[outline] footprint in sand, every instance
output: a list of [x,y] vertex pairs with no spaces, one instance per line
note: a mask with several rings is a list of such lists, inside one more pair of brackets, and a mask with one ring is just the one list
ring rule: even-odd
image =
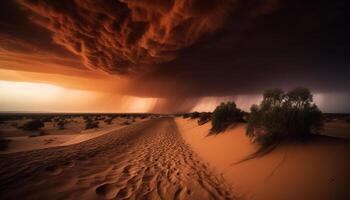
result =
[[[28,199],[45,199],[49,196],[59,199],[66,199],[70,197],[77,199],[198,199],[234,199],[228,187],[213,174],[209,172],[208,166],[201,162],[185,144],[177,130],[175,122],[171,119],[160,119],[136,125],[131,125],[126,128],[82,143],[69,146],[42,150],[37,152],[31,152],[11,158],[6,157],[0,158],[0,163],[6,161],[6,165],[2,164],[1,174],[14,174],[14,177],[27,177],[40,181],[28,186],[27,178],[20,182],[18,178],[6,178],[0,179],[0,199],[22,199],[24,195]],[[14,167],[6,167],[16,165],[18,169],[14,172]],[[47,178],[49,175],[58,175],[53,178]],[[38,188],[49,188],[44,190]],[[38,168],[43,170],[36,170]]]
[[117,197],[117,199],[121,199],[130,197],[132,193],[131,188],[127,187],[126,187],[122,189],[118,192]]
[[104,184],[96,188],[96,193],[97,195],[105,197],[107,199],[112,199],[116,197],[119,191],[119,187],[118,189],[114,184]]
[[62,164],[65,165],[63,166],[70,168],[74,166],[75,165],[74,162],[68,161]]
[[47,167],[46,166],[45,171],[52,175],[57,175],[61,173],[63,171],[62,168],[61,168],[57,166],[52,165]]

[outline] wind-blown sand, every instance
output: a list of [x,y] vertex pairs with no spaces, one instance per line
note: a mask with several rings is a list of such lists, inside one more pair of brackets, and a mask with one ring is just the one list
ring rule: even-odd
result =
[[202,163],[199,159],[184,142],[172,118],[155,119],[122,128],[81,143],[67,146],[50,148],[38,150],[0,155],[0,199],[137,199],[230,199],[234,198],[228,186],[225,185],[223,178],[214,173],[206,164]]
[[176,121],[180,131],[185,141],[201,158],[222,173],[224,178],[229,182],[236,194],[247,199],[291,200],[300,199],[350,199],[350,142],[346,140],[333,138],[325,136],[316,136],[313,140],[303,143],[297,143],[281,144],[275,149],[265,156],[249,160],[238,164],[234,164],[256,151],[258,147],[250,143],[249,139],[245,135],[245,125],[241,124],[219,135],[215,135],[207,136],[211,126],[210,122],[202,126],[198,126],[197,121],[177,118]]

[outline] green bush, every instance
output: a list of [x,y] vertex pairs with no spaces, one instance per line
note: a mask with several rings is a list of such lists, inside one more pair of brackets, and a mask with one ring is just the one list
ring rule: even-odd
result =
[[49,117],[43,117],[42,116],[41,121],[45,123],[46,122],[51,122],[53,118],[52,116],[47,116]]
[[218,133],[225,130],[227,128],[234,123],[243,122],[243,112],[239,109],[237,107],[235,103],[236,102],[229,102],[225,103],[222,103],[218,106],[216,108],[212,114],[212,125],[211,132],[214,133]]
[[29,121],[22,126],[23,129],[29,131],[33,131],[38,130],[43,127],[44,127],[44,123],[40,120],[38,119],[34,119],[30,121]]
[[254,105],[251,107],[251,111],[248,122],[246,134],[251,137],[258,143],[262,145],[268,145],[285,138],[302,139],[313,133],[318,133],[322,126],[322,113],[314,103],[312,95],[308,89],[304,88],[297,88],[286,93],[280,89],[268,90],[264,92],[263,99],[260,105]]
[[67,121],[63,119],[57,122],[57,126],[59,130],[63,130],[64,129],[66,124],[67,124]]
[[193,119],[200,117],[200,113],[198,112],[193,112],[191,113],[190,114],[190,118]]
[[82,117],[84,121],[92,120],[91,119],[92,117],[87,115],[83,115]]
[[202,125],[210,121],[212,116],[212,113],[208,112],[204,112],[200,113],[200,116],[198,120],[198,125]]
[[108,118],[103,121],[107,124],[112,124],[113,118]]
[[97,121],[87,120],[86,122],[85,129],[89,129],[98,128],[99,126],[99,122]]

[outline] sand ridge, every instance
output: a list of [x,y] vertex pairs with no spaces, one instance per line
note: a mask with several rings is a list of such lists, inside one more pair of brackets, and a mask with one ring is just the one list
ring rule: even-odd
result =
[[7,199],[100,199],[234,199],[230,187],[226,186],[222,177],[215,174],[196,156],[184,142],[177,129],[175,122],[170,118],[151,120],[123,128],[99,137],[77,144],[61,147],[23,152],[0,156],[0,199]]

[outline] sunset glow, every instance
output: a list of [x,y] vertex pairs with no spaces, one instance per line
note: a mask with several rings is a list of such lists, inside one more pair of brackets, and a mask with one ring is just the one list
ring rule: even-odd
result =
[[[94,100],[96,94],[93,92],[74,90],[67,89],[53,85],[47,84],[38,83],[18,82],[4,81],[0,81],[1,100],[1,104],[0,110],[5,111],[51,111],[55,112],[59,111],[61,106],[66,105],[70,108],[69,104],[77,104],[79,103],[72,103],[84,99]],[[84,105],[84,102],[79,102],[80,106]],[[67,111],[70,109],[62,110],[63,111]]]
[[58,5],[49,1],[9,0],[1,1],[0,60],[0,76],[2,95],[0,109],[6,111],[26,110],[90,112],[95,111],[151,112],[172,113],[196,111],[210,111],[223,101],[233,100],[244,110],[249,110],[251,104],[258,102],[264,90],[277,87],[287,91],[298,86],[309,88],[312,93],[317,95],[316,102],[320,102],[320,108],[326,112],[350,112],[350,85],[349,56],[346,49],[350,46],[345,21],[346,7],[336,3],[330,6],[306,4],[301,1],[273,1],[246,3],[242,1],[181,1],[177,0],[160,2],[156,1],[99,1],[89,0],[63,1]]
[[147,112],[152,109],[156,101],[154,98],[144,98],[128,96],[123,96],[114,94],[92,91],[69,89],[49,84],[22,82],[0,81],[0,111],[25,111],[27,112],[31,111],[52,112],[136,112]]

